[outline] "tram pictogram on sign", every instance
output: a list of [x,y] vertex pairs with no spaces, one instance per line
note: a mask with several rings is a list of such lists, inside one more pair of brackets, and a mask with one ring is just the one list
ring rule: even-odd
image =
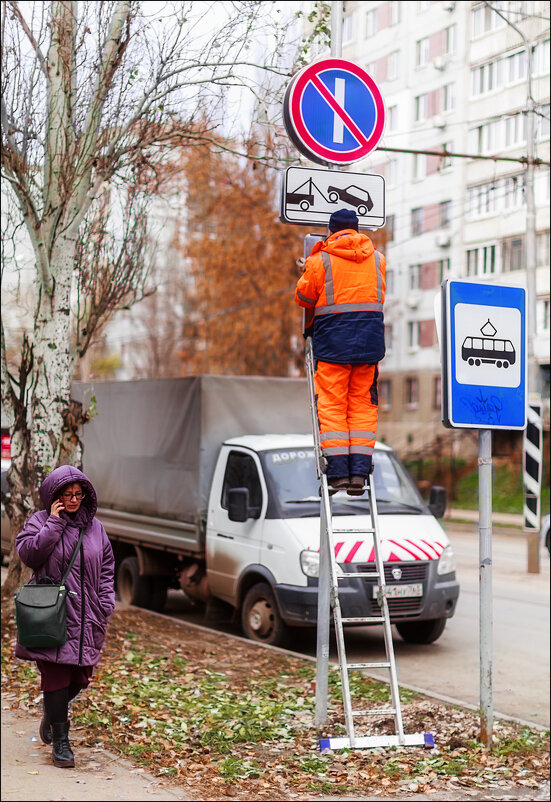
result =
[[338,164],[347,165],[362,159],[375,149],[383,133],[385,116],[383,99],[378,87],[366,71],[354,63],[338,58],[328,58],[307,66],[293,78],[287,89],[284,101],[284,122],[288,134],[298,150],[310,159],[323,165]]

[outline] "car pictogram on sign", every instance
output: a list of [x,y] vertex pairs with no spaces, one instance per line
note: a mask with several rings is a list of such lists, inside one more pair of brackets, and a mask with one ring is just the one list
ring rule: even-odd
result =
[[328,186],[328,198],[331,203],[335,203],[340,200],[356,207],[359,214],[363,216],[372,210],[374,204],[369,193],[365,189],[352,185],[344,189],[333,186]]

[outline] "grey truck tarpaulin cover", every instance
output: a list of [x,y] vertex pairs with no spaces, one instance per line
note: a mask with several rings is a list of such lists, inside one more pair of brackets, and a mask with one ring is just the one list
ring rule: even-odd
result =
[[306,379],[236,376],[201,376],[171,379],[77,383],[73,387],[74,397],[89,406],[92,398],[96,399],[96,413],[81,431],[84,447],[83,466],[97,490],[99,505],[141,514],[195,522],[206,514],[211,480],[220,446],[227,439],[246,434],[308,433],[312,430]]

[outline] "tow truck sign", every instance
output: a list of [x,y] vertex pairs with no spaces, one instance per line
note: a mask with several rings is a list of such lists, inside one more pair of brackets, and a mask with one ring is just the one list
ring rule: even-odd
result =
[[282,186],[280,219],[285,223],[327,226],[331,214],[339,209],[346,208],[354,210],[358,217],[360,228],[375,229],[385,225],[385,185],[383,176],[370,174],[308,168],[289,167],[284,173]]

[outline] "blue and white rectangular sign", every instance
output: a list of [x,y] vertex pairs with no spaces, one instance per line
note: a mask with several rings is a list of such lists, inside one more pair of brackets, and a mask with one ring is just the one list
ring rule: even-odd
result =
[[442,385],[443,389],[442,416],[444,425],[451,427],[495,429],[524,429],[526,425],[527,350],[526,345],[526,292],[524,288],[461,280],[448,280],[442,286],[442,308],[443,312],[442,331],[444,336]]

